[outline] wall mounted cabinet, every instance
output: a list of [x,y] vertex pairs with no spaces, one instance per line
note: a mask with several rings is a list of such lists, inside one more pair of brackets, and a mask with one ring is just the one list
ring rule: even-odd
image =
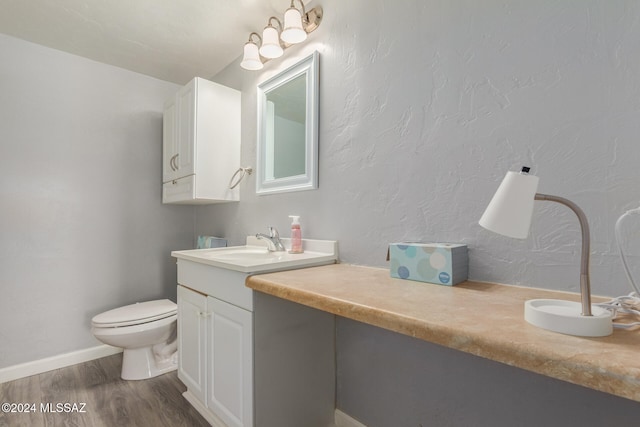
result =
[[204,204],[239,201],[239,189],[228,189],[230,178],[240,166],[241,95],[238,91],[201,78],[195,78],[179,90],[175,97],[165,103],[163,118],[163,203]]

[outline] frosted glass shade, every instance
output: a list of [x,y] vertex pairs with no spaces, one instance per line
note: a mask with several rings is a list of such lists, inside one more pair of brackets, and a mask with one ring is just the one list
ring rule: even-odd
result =
[[259,70],[263,68],[263,64],[260,58],[259,53],[258,47],[255,43],[251,42],[247,42],[244,46],[244,53],[243,58],[240,64],[241,67],[247,70]]
[[479,222],[481,226],[489,230],[509,237],[523,239],[528,236],[533,212],[533,206],[539,178],[528,174],[509,171],[503,180],[486,209]]
[[278,30],[274,27],[270,25],[263,30],[262,40],[262,44],[259,50],[259,52],[263,57],[271,59],[276,58],[282,56],[284,52],[280,44]]
[[280,37],[285,42],[291,44],[296,44],[302,42],[307,39],[307,34],[302,25],[302,19],[300,11],[292,6],[285,12],[284,19],[284,28]]

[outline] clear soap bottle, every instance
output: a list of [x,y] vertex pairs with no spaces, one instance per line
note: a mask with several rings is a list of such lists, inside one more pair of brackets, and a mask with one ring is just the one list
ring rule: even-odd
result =
[[298,254],[303,253],[301,229],[299,221],[300,216],[291,215],[289,216],[292,220],[291,231],[291,248],[289,252],[293,254]]

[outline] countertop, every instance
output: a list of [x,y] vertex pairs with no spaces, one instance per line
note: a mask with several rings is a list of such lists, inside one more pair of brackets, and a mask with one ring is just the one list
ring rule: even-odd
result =
[[600,338],[581,338],[547,331],[528,324],[524,319],[524,302],[529,299],[549,298],[579,301],[579,295],[531,288],[468,281],[451,287],[391,278],[387,269],[338,264],[258,275],[247,278],[246,285],[255,290],[341,316],[551,377],[640,402],[640,330],[615,330],[611,336]]

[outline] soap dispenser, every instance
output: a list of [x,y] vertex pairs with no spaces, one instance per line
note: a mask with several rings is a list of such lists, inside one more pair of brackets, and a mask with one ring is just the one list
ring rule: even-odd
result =
[[299,221],[299,216],[291,215],[288,217],[292,219],[291,232],[291,248],[289,253],[294,254],[298,254],[303,253],[302,242],[301,229]]

